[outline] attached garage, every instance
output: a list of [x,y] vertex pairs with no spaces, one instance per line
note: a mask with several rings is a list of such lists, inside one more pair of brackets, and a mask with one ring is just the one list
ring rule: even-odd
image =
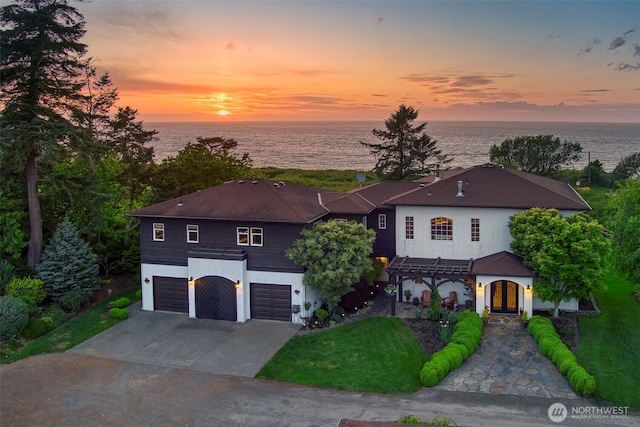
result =
[[188,280],[184,278],[178,278],[153,276],[153,289],[154,311],[165,311],[187,313],[189,312],[188,285]]
[[251,318],[255,319],[276,320],[291,322],[291,285],[282,285],[251,283],[250,288],[251,314]]

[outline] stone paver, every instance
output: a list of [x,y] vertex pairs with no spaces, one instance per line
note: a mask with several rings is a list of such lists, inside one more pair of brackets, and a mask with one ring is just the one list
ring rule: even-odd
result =
[[507,324],[489,323],[484,330],[481,345],[460,367],[450,372],[436,387],[444,390],[478,392],[515,395],[570,399],[579,399],[570,386],[566,377],[559,373],[551,361],[539,353],[537,344],[520,323]]

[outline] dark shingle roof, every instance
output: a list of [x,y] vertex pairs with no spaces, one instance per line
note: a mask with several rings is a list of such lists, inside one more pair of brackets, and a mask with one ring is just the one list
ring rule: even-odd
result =
[[358,194],[368,201],[377,208],[383,206],[388,199],[398,196],[410,191],[421,188],[421,184],[417,182],[401,181],[384,181],[349,191],[353,194]]
[[169,200],[131,212],[130,216],[145,217],[199,218],[226,220],[249,220],[275,222],[302,223],[309,223],[315,221],[329,211],[320,204],[318,193],[325,191],[316,188],[259,179],[245,179],[237,181],[232,181],[174,199]]
[[[436,206],[458,207],[509,208],[527,209],[534,207],[551,208],[571,210],[590,210],[589,206],[572,187],[559,181],[511,169],[507,169],[491,164],[486,164],[467,169],[408,193],[390,199],[385,203],[393,205]],[[458,181],[462,181],[464,197],[458,197]]]
[[535,275],[533,271],[523,264],[522,258],[514,254],[507,251],[503,251],[477,259],[473,262],[472,273],[476,275],[516,276],[519,277],[534,277]]

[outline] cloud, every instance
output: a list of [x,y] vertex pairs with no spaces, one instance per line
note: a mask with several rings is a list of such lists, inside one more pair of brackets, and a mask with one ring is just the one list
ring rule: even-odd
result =
[[235,47],[234,43],[230,42],[231,43],[227,43],[226,48],[228,50],[234,50],[235,48]]
[[372,94],[372,96],[377,97],[386,97],[389,95],[381,94],[374,94],[376,93]]
[[150,38],[156,40],[179,40],[181,37],[179,32],[175,28],[176,19],[167,9],[158,4],[148,3],[143,4],[129,3],[122,5],[115,2],[104,8],[97,8],[96,13],[101,24],[113,28],[109,31],[114,31],[121,34],[127,31],[134,33],[139,37]]
[[384,20],[384,16],[379,16],[377,19],[378,24],[381,24]]
[[612,41],[610,45],[609,50],[613,50],[618,48],[622,46],[626,43],[626,40],[622,37],[618,36],[620,37],[617,37]]
[[595,45],[602,43],[600,42],[602,41],[596,38],[587,44],[585,48],[581,49],[579,52],[579,54],[583,54],[590,53]]
[[610,92],[610,89],[585,89],[587,90],[582,90],[578,92],[585,93],[604,92]]
[[617,71],[636,71],[640,70],[640,62],[631,63],[621,62],[623,61],[619,61],[617,62],[610,63],[606,66],[614,68]]

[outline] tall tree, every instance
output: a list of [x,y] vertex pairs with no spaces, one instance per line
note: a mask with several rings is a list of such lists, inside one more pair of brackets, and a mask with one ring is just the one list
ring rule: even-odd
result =
[[2,148],[4,156],[12,159],[11,167],[26,176],[26,182],[29,217],[29,240],[27,252],[27,264],[33,269],[40,261],[43,245],[42,220],[38,188],[38,167],[42,167],[62,158],[69,152],[81,152],[89,141],[86,131],[73,124],[82,115],[81,104],[84,98],[82,91],[87,63],[83,58],[87,46],[79,41],[85,33],[83,16],[65,0],[22,0],[14,4],[2,7],[0,11],[0,24],[3,29],[0,33],[0,75],[1,101],[4,106],[0,119],[0,126],[3,130]]
[[377,143],[361,143],[369,148],[371,153],[376,159],[376,165],[373,171],[381,178],[393,180],[402,180],[422,175],[428,174],[439,165],[448,164],[451,160],[436,147],[437,142],[424,132],[427,122],[414,126],[414,121],[418,118],[419,111],[410,106],[408,107],[403,104],[385,122],[386,130],[373,129],[372,134],[383,142]]
[[640,285],[640,180],[636,179],[627,179],[624,183],[613,195],[611,200],[611,204],[615,212],[611,222],[611,227],[614,252],[612,257],[614,264],[621,272],[627,276],[629,280],[637,285]]
[[635,178],[640,177],[640,152],[637,152],[624,157],[618,164],[612,172],[616,179],[625,179],[631,177]]
[[567,301],[573,298],[579,300],[588,296],[590,292],[602,288],[603,273],[610,247],[610,242],[603,234],[603,227],[583,213],[576,213],[564,219],[556,209],[533,208],[511,216],[509,227],[513,239],[511,247],[515,254],[523,257],[524,263],[539,275],[534,284],[533,293],[544,301],[554,302],[554,317],[558,317],[560,301]]
[[343,296],[352,291],[354,283],[358,282],[362,275],[373,268],[370,257],[375,236],[375,231],[366,229],[362,224],[352,222],[329,221],[316,223],[312,227],[301,232],[301,236],[286,253],[288,257],[296,263],[305,267],[306,271],[303,280],[303,284],[317,288],[322,298],[327,304],[331,313]]
[[490,149],[490,160],[504,166],[539,175],[545,176],[558,169],[564,164],[570,161],[579,161],[581,157],[582,147],[579,143],[561,142],[559,138],[549,135],[539,135],[537,136],[522,136],[511,139],[507,139],[499,146],[494,144]]

